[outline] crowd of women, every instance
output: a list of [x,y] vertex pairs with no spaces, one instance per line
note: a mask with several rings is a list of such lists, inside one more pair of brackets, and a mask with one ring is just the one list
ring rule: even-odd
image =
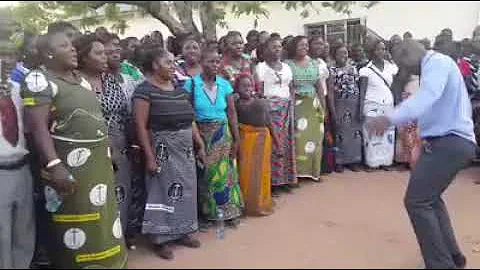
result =
[[[158,256],[173,260],[172,243],[198,249],[200,243],[192,234],[199,230],[206,230],[219,219],[236,228],[243,215],[270,215],[274,210],[272,198],[299,186],[299,180],[320,182],[324,174],[335,172],[407,169],[415,164],[421,142],[414,122],[398,130],[392,128],[382,136],[369,136],[363,126],[366,118],[385,114],[419,87],[418,77],[402,73],[390,58],[390,50],[401,38],[395,35],[390,41],[370,40],[365,44],[346,45],[340,42],[327,43],[320,34],[282,38],[276,33],[249,31],[245,42],[240,32],[232,31],[217,41],[209,41],[194,35],[167,38],[165,47],[162,35],[156,31],[140,40],[134,37],[122,39],[102,27],[93,33],[82,34],[68,22],[50,24],[47,34],[40,36],[25,34],[21,50],[21,59],[11,74],[12,93],[20,93],[23,111],[19,109],[22,131],[26,138],[30,166],[35,185],[36,241],[24,242],[35,246],[34,265],[67,268],[105,267],[120,268],[126,264],[126,248],[135,249],[137,236],[144,235]],[[0,262],[11,262],[3,257],[19,255],[1,251]],[[5,267],[22,266],[13,262]]]

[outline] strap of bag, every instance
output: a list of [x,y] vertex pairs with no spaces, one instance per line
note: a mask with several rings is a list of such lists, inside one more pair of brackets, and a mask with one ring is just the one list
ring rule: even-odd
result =
[[391,89],[391,87],[383,76],[374,69],[372,68],[374,67],[370,66],[369,69],[371,69],[376,75],[380,77],[388,88]]

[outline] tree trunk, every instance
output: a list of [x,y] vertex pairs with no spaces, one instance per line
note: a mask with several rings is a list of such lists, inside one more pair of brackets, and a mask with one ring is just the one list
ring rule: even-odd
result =
[[143,1],[147,3],[145,8],[150,15],[155,18],[162,22],[170,31],[174,36],[176,36],[188,33],[188,29],[187,29],[175,18],[171,14],[170,8],[166,2],[162,1]]
[[217,20],[215,15],[216,13],[214,2],[209,1],[205,1],[201,6],[200,11],[200,17],[202,25],[203,35],[205,36],[207,40],[216,40],[217,35],[216,30]]
[[[90,7],[96,9],[108,3],[122,3],[137,6],[142,8],[153,17],[157,19],[165,25],[170,31],[175,36],[183,34],[190,32],[195,29],[188,29],[172,15],[172,11],[167,1],[88,1]],[[68,3],[73,1],[63,1],[61,2]]]
[[197,27],[194,22],[193,17],[193,5],[191,2],[183,1],[174,1],[173,4],[180,22],[188,33],[193,33],[191,34],[199,35],[200,33]]

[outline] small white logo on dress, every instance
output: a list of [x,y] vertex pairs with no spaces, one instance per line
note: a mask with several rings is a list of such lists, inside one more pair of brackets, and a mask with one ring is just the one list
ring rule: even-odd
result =
[[29,91],[36,93],[43,91],[48,88],[48,82],[44,74],[40,73],[41,72],[34,71],[27,75],[25,79],[26,85]]
[[117,239],[121,239],[122,237],[122,229],[120,217],[117,217],[114,223],[113,224],[112,232],[114,237]]
[[79,167],[85,164],[91,154],[90,150],[86,148],[79,148],[72,150],[67,156],[67,164],[71,167]]
[[78,228],[69,228],[65,233],[63,239],[64,243],[66,247],[73,250],[77,250],[83,246],[85,244],[86,240],[86,235],[84,231]]
[[316,147],[314,142],[309,141],[309,142],[306,143],[305,147],[304,151],[305,149],[305,153],[310,154],[314,152]]
[[102,206],[106,203],[107,199],[107,186],[104,184],[98,184],[90,190],[89,197],[91,203],[95,206]]
[[303,131],[307,129],[308,125],[308,120],[305,118],[300,118],[297,123],[297,128],[298,130]]

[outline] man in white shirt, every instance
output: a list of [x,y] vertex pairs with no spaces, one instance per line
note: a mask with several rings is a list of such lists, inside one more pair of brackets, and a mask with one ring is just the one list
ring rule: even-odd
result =
[[6,85],[4,80],[0,88],[0,186],[0,268],[4,269],[19,268],[25,269],[29,267],[34,252],[35,240],[35,228],[33,204],[33,182],[28,164],[27,153],[23,132],[22,117],[22,109],[19,88]]

